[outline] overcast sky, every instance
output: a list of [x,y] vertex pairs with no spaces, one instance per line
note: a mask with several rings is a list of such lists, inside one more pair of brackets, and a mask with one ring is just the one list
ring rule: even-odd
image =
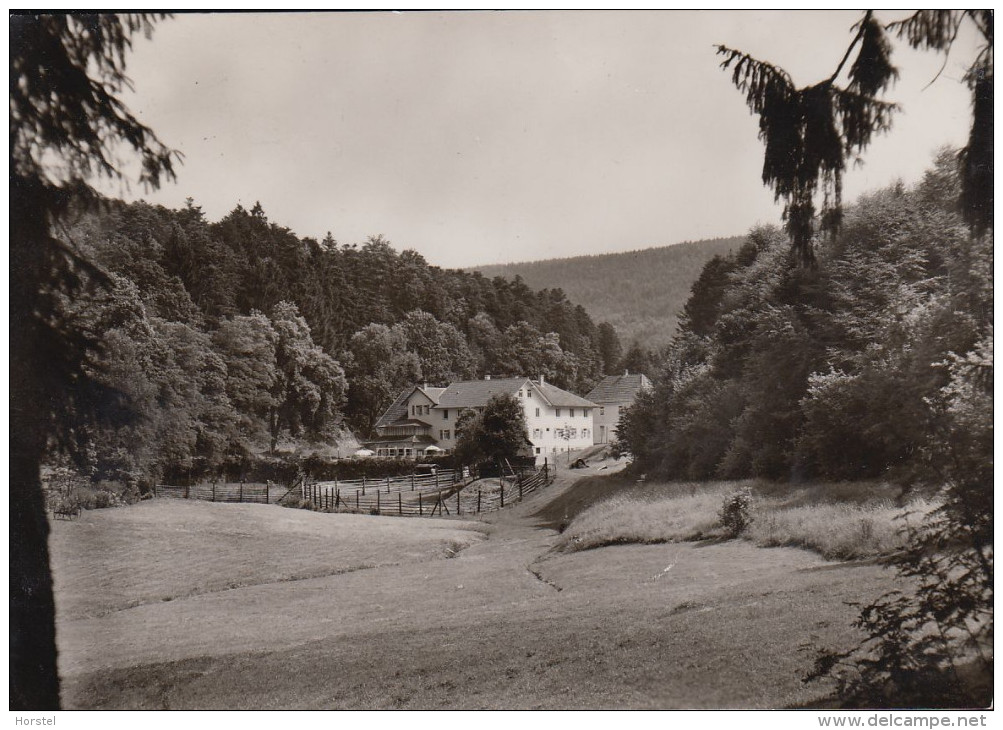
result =
[[[158,25],[151,40],[137,39],[126,70],[137,88],[128,105],[168,144],[186,156],[177,181],[152,194],[115,188],[112,193],[180,207],[190,195],[212,221],[259,200],[269,218],[303,236],[322,237],[329,230],[341,244],[363,242],[368,235],[384,234],[398,250],[416,249],[433,264],[454,267],[646,248],[701,238],[742,234],[758,222],[779,222],[780,208],[760,182],[762,153],[757,124],[713,52],[715,43],[730,45],[786,68],[799,86],[830,76],[850,41],[857,12],[564,11],[548,12],[345,13],[182,15]],[[935,84],[944,56],[897,46],[894,58],[902,77],[886,97],[903,105],[892,130],[866,150],[863,166],[846,176],[845,199],[898,179],[917,181],[939,145],[965,143],[971,104],[961,78],[975,41],[962,37]],[[883,13],[888,21],[905,13]]]

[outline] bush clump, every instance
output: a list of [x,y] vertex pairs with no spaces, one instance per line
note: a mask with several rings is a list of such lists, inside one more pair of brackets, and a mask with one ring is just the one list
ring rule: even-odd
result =
[[728,537],[737,537],[743,533],[752,522],[751,510],[752,498],[750,491],[743,489],[726,497],[719,513],[720,522]]

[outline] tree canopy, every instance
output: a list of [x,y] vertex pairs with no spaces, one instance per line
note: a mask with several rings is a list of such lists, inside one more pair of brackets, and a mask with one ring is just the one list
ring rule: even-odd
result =
[[710,261],[694,286],[681,330],[656,378],[656,391],[629,411],[620,433],[645,470],[662,475],[689,478],[742,477],[852,479],[896,476],[907,480],[918,455],[943,439],[930,405],[942,399],[950,378],[946,362],[976,350],[992,333],[992,241],[970,235],[950,201],[936,203],[948,177],[957,183],[956,153],[946,150],[923,181],[910,190],[896,186],[865,196],[847,210],[843,226],[833,244],[823,249],[814,270],[791,266],[790,244],[778,228],[755,229],[735,255]]

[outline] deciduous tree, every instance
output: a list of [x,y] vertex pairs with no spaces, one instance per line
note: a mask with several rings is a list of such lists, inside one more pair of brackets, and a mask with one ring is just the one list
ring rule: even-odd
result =
[[457,425],[460,433],[456,448],[457,458],[464,463],[490,462],[494,463],[517,457],[529,444],[525,415],[522,405],[515,396],[498,394],[492,397],[481,411],[472,416],[461,416],[462,424],[459,419]]

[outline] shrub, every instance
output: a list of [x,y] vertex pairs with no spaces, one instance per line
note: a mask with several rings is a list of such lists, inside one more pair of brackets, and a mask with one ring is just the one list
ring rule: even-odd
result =
[[928,443],[925,459],[928,470],[943,481],[939,507],[927,513],[920,525],[905,529],[906,548],[890,559],[900,577],[916,586],[910,593],[894,590],[862,607],[855,625],[864,635],[857,645],[845,651],[817,647],[816,663],[805,679],[835,678],[838,698],[844,707],[986,707],[992,703],[994,634],[993,629],[994,592],[993,367],[991,330],[966,357],[953,356],[946,361],[951,380],[938,397],[927,400],[938,435]]
[[751,508],[752,498],[749,490],[743,489],[726,497],[719,513],[720,521],[729,537],[737,537],[752,523]]

